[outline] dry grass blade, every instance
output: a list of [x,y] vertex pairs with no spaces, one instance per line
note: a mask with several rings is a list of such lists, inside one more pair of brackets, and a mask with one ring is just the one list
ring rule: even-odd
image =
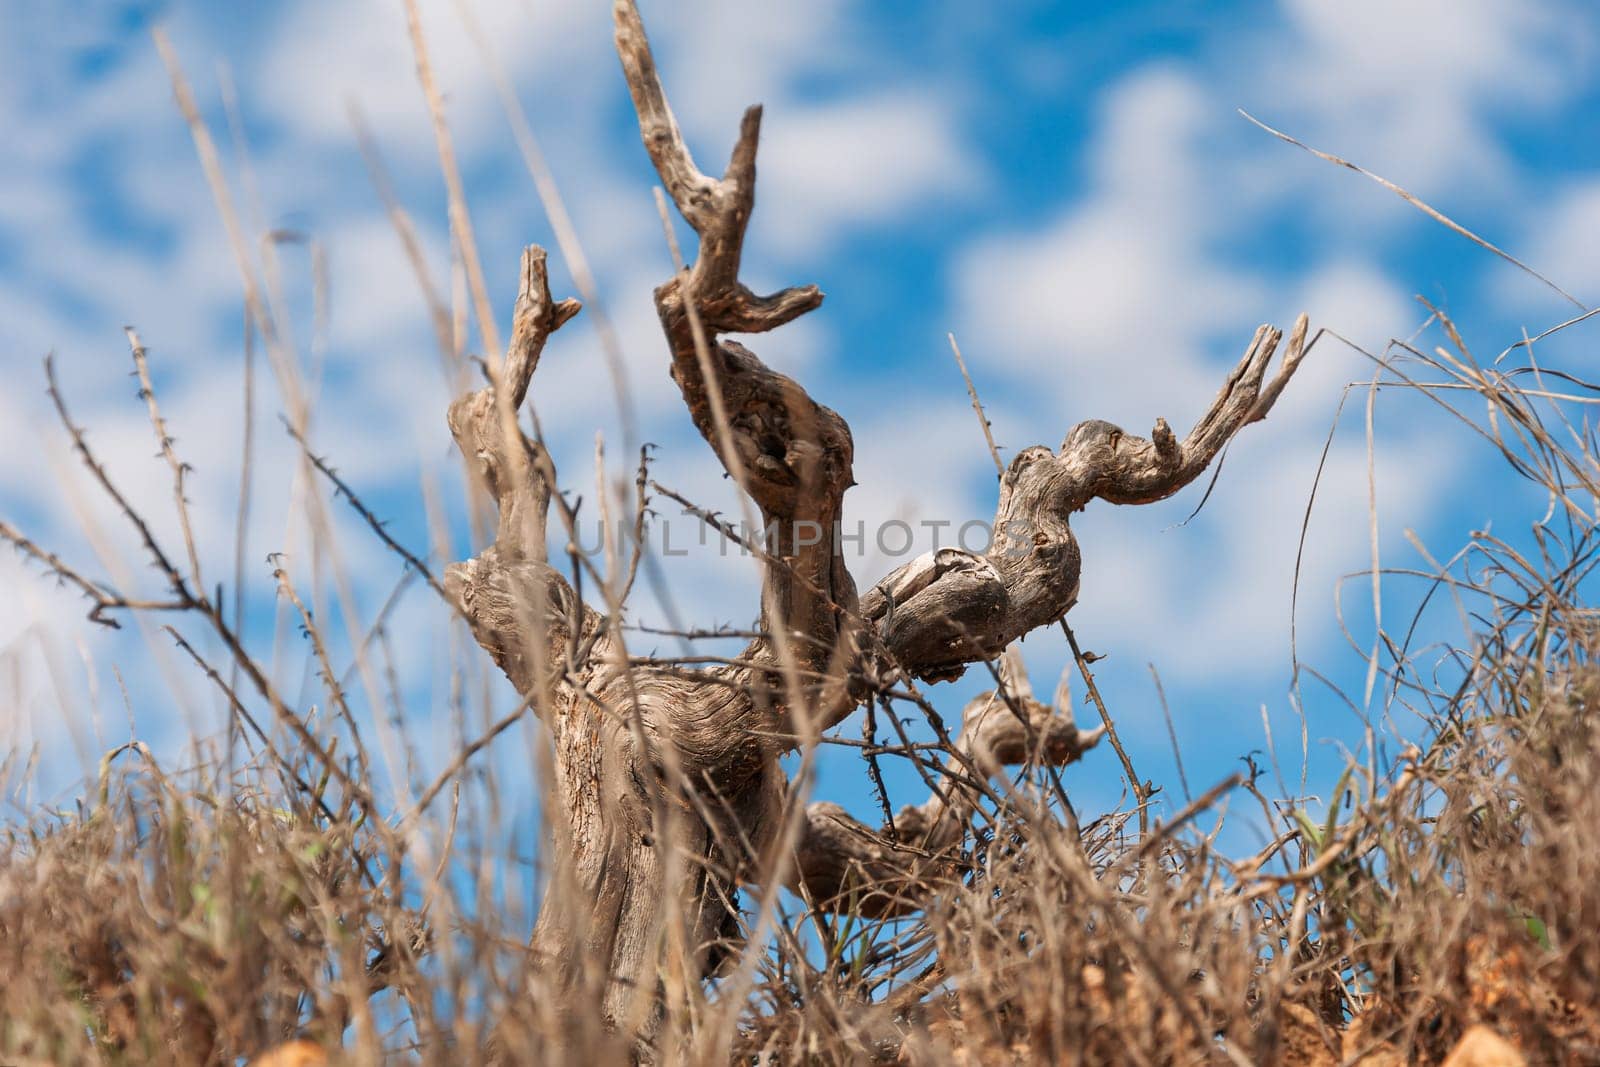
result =
[[1307,145],[1290,135],[1265,124],[1241,109],[1240,115],[1264,131],[1319,158],[1367,177],[1392,192],[1436,221],[1526,273],[1581,310],[1589,310],[1586,305],[1544,275],[1442,213],[1399,186],[1349,161]]
[[1005,470],[993,437],[991,424],[985,414],[954,334],[947,334],[953,355],[963,378],[974,412],[977,417],[990,455],[999,476],[1004,477]]
[[502,350],[490,303],[474,233],[441,95],[436,85],[416,0],[406,0],[407,23],[419,80],[429,109],[442,172],[447,186],[451,232],[461,253],[486,359],[492,374],[498,374]]
[[[1531,490],[1526,530],[1478,531],[1453,555],[1408,535],[1420,564],[1378,555],[1376,490],[1368,485],[1372,620],[1342,631],[1367,675],[1362,736],[1325,792],[1288,784],[1262,707],[1279,797],[1251,754],[1244,773],[1191,782],[1180,730],[1152,665],[1184,804],[1139,775],[1067,614],[1084,564],[1067,520],[1086,506],[1152,504],[1200,480],[1239,431],[1268,415],[1316,342],[1303,315],[1284,338],[1264,324],[1184,439],[1159,419],[1146,440],[1092,418],[1003,465],[960,351],[950,340],[1000,479],[996,518],[1032,521],[1014,556],[943,548],[907,563],[859,595],[835,534],[855,455],[846,421],[730,336],[774,329],[821,304],[811,285],[759,297],[738,276],[754,193],[760,110],[748,111],[724,174],[700,173],[681,139],[632,0],[614,0],[616,37],[648,156],[700,246],[687,264],[666,225],[674,271],[654,293],[674,380],[696,429],[740,494],[743,526],[653,481],[643,449],[631,494],[608,479],[602,440],[581,500],[521,414],[546,346],[579,306],[552,296],[544,251],[524,249],[509,347],[501,353],[415,0],[407,17],[450,195],[458,312],[473,303],[491,363],[488,383],[460,382],[444,416],[467,471],[496,512],[473,557],[448,564],[452,514],[432,513],[435,552],[412,552],[311,446],[269,243],[261,286],[228,202],[219,160],[165,39],[157,37],[241,265],[251,327],[270,346],[303,458],[293,524],[312,530],[309,576],[273,558],[277,612],[298,625],[267,665],[248,641],[275,620],[239,588],[231,616],[204,590],[185,472],[156,399],[143,345],[130,333],[142,399],[172,481],[157,493],[186,542],[182,553],[94,452],[46,363],[49,393],[71,445],[168,591],[136,598],[0,521],[0,540],[90,604],[96,621],[174,619],[166,631],[238,724],[223,742],[201,735],[175,758],[142,737],[86,749],[91,772],[75,808],[26,808],[0,831],[0,1062],[61,1065],[759,1063],[765,1065],[1066,1063],[1318,1066],[1600,1063],[1600,632],[1592,596],[1600,577],[1600,435],[1590,423],[1600,387],[1535,348],[1588,314],[1511,345],[1484,367],[1448,315],[1429,307],[1437,347],[1414,337],[1371,355],[1363,425],[1370,483],[1390,403],[1448,415],[1463,447],[1483,447]],[[763,585],[754,624],[661,629],[627,622],[655,492],[752,557]],[[317,478],[345,497],[406,574],[368,598],[343,567]],[[875,823],[811,794],[821,744],[861,758]],[[1058,623],[1070,660],[1053,695],[1027,675],[1019,639],[1050,640]],[[467,320],[448,321],[413,238],[407,243],[440,347],[458,353]],[[558,230],[569,229],[506,78],[494,75]],[[1117,777],[1130,791],[1111,811],[1088,811],[1067,776]],[[993,681],[957,712],[935,687],[970,670]],[[416,575],[441,595],[421,626],[397,608]],[[1076,669],[1101,723],[1078,728],[1067,683]],[[646,654],[629,642],[660,633],[683,642],[682,655]],[[1302,661],[1290,619],[1296,685],[1331,678]],[[526,764],[494,746],[525,724]],[[579,535],[580,507],[606,531],[592,550]],[[1395,187],[1412,204],[1509,259]],[[384,192],[403,239],[410,223]],[[432,724],[406,706],[441,707]]]

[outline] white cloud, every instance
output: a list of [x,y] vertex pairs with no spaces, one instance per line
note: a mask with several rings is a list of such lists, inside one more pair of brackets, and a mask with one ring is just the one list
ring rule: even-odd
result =
[[[1285,287],[1289,290],[1281,299],[1285,317],[1306,312],[1315,331],[1325,327],[1374,356],[1382,356],[1390,339],[1407,337],[1424,318],[1426,313],[1373,265],[1348,256],[1316,265]],[[1319,438],[1344,385],[1369,380],[1376,369],[1368,358],[1332,337],[1325,337],[1306,359],[1293,382],[1273,411],[1272,423],[1307,424],[1307,432]]]
[[952,124],[951,107],[937,95],[892,92],[827,106],[778,111],[766,125],[761,154],[759,199],[767,209],[757,214],[751,239],[765,247],[769,236],[777,250],[795,253],[813,252],[852,226],[896,224],[921,203],[937,197],[972,190],[979,181],[977,171]]
[[[1236,446],[1207,508],[1187,527],[1171,528],[1198,500],[1186,499],[1176,508],[1142,511],[1110,509],[1081,523],[1085,568],[1080,616],[1100,640],[1152,661],[1176,680],[1203,680],[1220,672],[1249,677],[1263,673],[1275,683],[1288,678],[1289,620],[1303,518],[1317,472],[1323,427],[1286,439],[1267,428],[1254,428]],[[1298,576],[1300,652],[1314,663],[1322,660],[1336,628],[1334,589],[1337,578],[1369,565],[1367,455],[1357,427],[1349,427],[1323,465]],[[1384,558],[1411,557],[1402,536],[1403,529],[1426,525],[1448,491],[1459,465],[1450,455],[1410,447],[1392,438],[1378,447],[1378,505]],[[1358,628],[1371,617],[1364,582],[1345,590],[1343,608]]]
[[[854,425],[856,486],[845,495],[846,531],[855,534],[858,522],[864,529],[863,545],[847,548],[849,565],[862,588],[924,551],[957,544],[962,525],[969,520],[992,521],[997,490],[974,494],[971,490],[985,471],[991,485],[994,471],[975,416],[961,395],[959,379],[951,373],[945,390],[935,393],[925,388],[902,394],[897,403]],[[986,544],[986,530],[971,529],[966,547],[980,552]],[[910,544],[901,529],[887,524],[899,522],[910,526]],[[991,420],[1006,420],[1005,412],[990,410]]]
[[[826,0],[800,5],[777,0],[658,0],[641,4],[641,14],[659,61],[665,87],[693,147],[708,145],[700,164],[708,172],[719,172],[736,135],[738,119],[749,104],[768,104],[764,131],[770,133],[785,104],[795,98],[793,82],[803,74],[828,79],[852,59],[851,33],[843,0]],[[608,55],[605,76],[617,81],[615,59]]]
[[1208,121],[1203,92],[1193,80],[1168,68],[1140,70],[1109,91],[1090,153],[1095,180],[1087,195],[1035,232],[985,238],[958,256],[963,339],[989,366],[1000,365],[1059,402],[1069,421],[1099,416],[1142,429],[1159,414],[1179,422],[1200,412],[1196,405],[1214,391],[1214,375],[1203,354],[1208,342],[1220,336],[1248,340],[1248,319],[1263,290],[1261,282],[1230,267],[1207,251],[1221,222],[1204,205],[1212,176],[1195,148]]
[[[1364,165],[1431,201],[1448,191],[1453,202],[1474,199],[1504,215],[1504,198],[1518,180],[1496,124],[1510,117],[1551,110],[1586,84],[1594,45],[1592,25],[1581,5],[1520,3],[1515,0],[1354,0],[1281,0],[1282,21],[1261,29],[1247,47],[1267,58],[1249,67],[1229,105],[1240,106],[1316,146]],[[1343,174],[1329,172],[1329,195],[1316,206],[1331,220],[1386,222],[1398,216],[1399,204]],[[1283,146],[1271,145],[1277,157],[1264,160],[1273,173],[1292,165],[1303,176],[1310,161],[1291,157]]]
[[[466,20],[476,22],[497,61],[520,93],[536,129],[601,126],[601,107],[619,98],[624,90],[612,44],[609,6],[580,0],[423,0],[418,4],[431,63],[459,146],[470,154],[508,136],[492,77]],[[341,144],[351,139],[346,104],[356,102],[382,142],[403,151],[432,153],[432,134],[419,84],[401,0],[359,0],[344,4],[300,3],[279,25],[251,82],[275,117],[304,137]],[[817,45],[835,34],[841,5],[834,0],[802,7],[770,1],[694,0],[668,6],[645,3],[641,12],[659,57],[667,90],[692,141],[731,145],[743,107],[787,97],[788,83],[800,68],[826,69],[832,52]],[[721,170],[713,152],[703,163],[706,170]]]
[[[344,4],[299,3],[278,25],[249,83],[254,100],[299,137],[343,145],[353,140],[348,109],[354,103],[384,147],[425,156],[434,150],[433,136],[401,0],[356,0]],[[577,93],[593,83],[574,62],[594,51],[603,14],[597,5],[574,2],[546,3],[424,0],[418,4],[429,57],[458,145],[469,150],[483,146],[489,136],[502,137],[505,129],[490,70],[482,60],[461,10],[468,11],[504,68],[516,74],[527,72]]]
[[[1549,202],[1536,216],[1524,244],[1527,250],[1524,260],[1591,307],[1600,304],[1600,258],[1595,254],[1600,237],[1600,179],[1574,183]],[[1500,286],[1508,301],[1526,301],[1536,297],[1552,303],[1560,299],[1519,272],[1514,276],[1508,273]]]

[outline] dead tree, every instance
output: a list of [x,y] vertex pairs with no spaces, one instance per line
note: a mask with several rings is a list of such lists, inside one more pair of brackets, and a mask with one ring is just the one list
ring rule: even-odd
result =
[[992,543],[983,553],[944,548],[897,569],[859,597],[837,538],[843,495],[852,482],[852,438],[844,419],[726,334],[763,334],[819,307],[824,296],[814,285],[757,296],[738,277],[744,238],[754,201],[760,106],[746,110],[727,168],[719,179],[698,169],[673,118],[634,1],[615,0],[616,43],[647,151],[672,202],[700,239],[696,260],[654,291],[674,379],[697,429],[776,538],[765,550],[759,633],[731,663],[703,668],[628,661],[614,604],[591,606],[546,557],[545,528],[556,482],[548,455],[517,428],[516,417],[547,339],[578,307],[550,299],[541,250],[526,253],[510,351],[496,382],[450,406],[451,432],[499,506],[497,538],[480,556],[450,568],[447,585],[476,637],[541,717],[551,736],[552,882],[576,891],[550,892],[533,940],[536,964],[551,996],[582,1004],[586,988],[612,1025],[647,1028],[664,974],[695,982],[735,945],[735,894],[740,884],[781,877],[819,907],[892,914],[919,907],[971,814],[972,780],[1024,759],[1066,764],[1099,738],[1032,698],[1011,657],[1002,675],[1010,684],[970,705],[956,753],[968,782],[900,814],[892,831],[870,829],[831,803],[794,813],[779,757],[844,719],[875,692],[899,679],[952,679],[971,663],[1001,657],[1013,640],[1062,619],[1077,597],[1081,559],[1069,519],[1094,499],[1136,505],[1166,498],[1195,480],[1241,427],[1265,416],[1300,361],[1303,318],[1275,378],[1265,378],[1281,332],[1262,325],[1205,415],[1182,441],[1159,419],[1148,440],[1099,420],[1077,424],[1056,450],[1036,445],[1019,451],[1001,476]]

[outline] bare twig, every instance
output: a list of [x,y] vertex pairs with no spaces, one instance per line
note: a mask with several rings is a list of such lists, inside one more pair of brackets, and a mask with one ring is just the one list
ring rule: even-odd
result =
[[1588,310],[1585,304],[1564,290],[1554,282],[1529,266],[1451,219],[1399,186],[1351,162],[1307,145],[1288,134],[1267,125],[1241,109],[1239,113],[1250,122],[1278,139],[1302,149],[1324,160],[1369,178],[1408,202],[1436,221],[1528,274],[1581,310]]
[[178,458],[173,448],[173,439],[160,412],[156,393],[150,378],[146,351],[134,329],[129,327],[126,332],[140,385],[140,395],[146,404],[151,425],[156,437],[160,453],[172,472],[174,504],[190,565],[190,576],[195,589],[203,590],[205,586],[201,573],[197,550],[189,515],[189,507],[185,492],[185,477],[190,467]]
[[480,334],[492,376],[498,376],[501,348],[497,328],[495,324],[451,136],[441,97],[434,78],[416,0],[406,0],[407,24],[418,76],[429,110],[442,171],[447,185],[450,225],[464,264]]
[[1155,791],[1150,784],[1139,777],[1117,734],[1114,723],[1099,692],[1093,675],[1089,668],[1091,657],[1081,651],[1072,630],[1063,617],[1060,624],[1086,686],[1087,691],[1100,716],[1110,742],[1122,765],[1137,808],[1141,839],[1147,837],[1149,832],[1148,802]]
[[977,417],[990,455],[999,476],[1004,477],[1005,470],[993,437],[991,425],[984,411],[954,334],[947,334],[953,355],[962,375],[974,412]]

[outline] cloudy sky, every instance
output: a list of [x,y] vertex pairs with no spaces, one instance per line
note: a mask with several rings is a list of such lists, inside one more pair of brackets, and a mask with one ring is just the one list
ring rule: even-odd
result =
[[[1204,409],[1261,321],[1287,326],[1299,310],[1346,339],[1321,342],[1270,419],[1241,435],[1204,510],[1184,526],[1204,487],[1149,509],[1093,505],[1078,523],[1086,572],[1073,618],[1144,776],[1173,783],[1176,771],[1149,666],[1158,669],[1197,791],[1275,735],[1290,778],[1301,768],[1289,632],[1298,554],[1297,651],[1363,704],[1364,649],[1374,633],[1371,585],[1339,578],[1371,565],[1373,498],[1383,565],[1419,566],[1408,530],[1442,560],[1485,523],[1522,530],[1545,508],[1474,442],[1414,395],[1382,391],[1366,429],[1368,358],[1427,319],[1416,294],[1447,309],[1482,356],[1572,316],[1579,308],[1377,186],[1261,132],[1239,110],[1393,180],[1538,269],[1586,305],[1600,299],[1600,102],[1594,73],[1600,23],[1586,4],[1518,0],[1158,1],[1122,4],[642,0],[679,122],[703,161],[724,159],[743,107],[766,104],[759,191],[745,274],[756,288],[815,282],[828,294],[822,310],[753,346],[851,421],[858,456],[847,521],[961,522],[993,515],[994,473],[945,338],[958,336],[1004,453],[1059,440],[1081,418],[1107,418],[1143,435],[1158,415],[1183,432]],[[470,554],[470,524],[442,413],[450,395],[425,298],[357,142],[353,115],[370,131],[438,292],[464,309],[433,136],[398,0],[299,0],[275,4],[0,2],[0,367],[0,514],[95,573],[136,590],[155,587],[130,532],[75,466],[43,390],[47,352],[89,440],[162,536],[176,537],[169,486],[136,397],[123,326],[140,330],[178,448],[195,469],[190,489],[204,570],[232,587],[246,373],[240,271],[150,31],[164,27],[218,146],[255,275],[270,280],[315,406],[312,440],[408,542],[437,562]],[[507,331],[521,245],[557,243],[497,88],[503,78],[521,105],[599,285],[600,303],[558,335],[533,386],[533,403],[569,487],[593,497],[597,432],[613,479],[630,477],[629,440],[658,444],[657,478],[721,508],[733,503],[670,382],[649,295],[672,266],[600,0],[422,0],[423,23],[443,92],[501,336]],[[61,797],[108,738],[175,738],[215,726],[218,701],[158,632],[112,634],[83,621],[83,603],[0,552],[0,747],[40,751],[40,773],[17,796]],[[342,503],[327,504],[322,563],[314,566],[297,450],[277,419],[288,403],[259,351],[251,435],[255,471],[244,566],[254,642],[283,679],[304,678],[305,650],[273,600],[267,553],[281,551],[330,613],[346,598],[370,618],[400,574]],[[393,615],[394,671],[419,728],[448,740],[452,624],[419,586]],[[657,561],[676,618],[745,625],[756,610],[754,567],[709,551]],[[1305,689],[1313,790],[1363,728],[1342,697]],[[1121,781],[1108,753],[1072,773],[1088,807],[1116,804]],[[1066,652],[1059,632],[1039,632],[1023,646],[1038,689],[1051,689]],[[824,759],[821,794],[859,803],[860,777],[848,752]],[[615,324],[635,421],[622,419],[597,322]],[[1544,358],[1582,369],[1593,328],[1552,339]],[[901,561],[870,548],[852,566],[863,587]],[[1384,615],[1403,619],[1421,590],[1386,583]],[[668,609],[652,589],[638,603],[638,621],[662,623]],[[552,253],[554,289],[575,292],[569,261]],[[952,714],[979,678],[937,692]],[[1302,549],[1301,528],[1325,447],[1326,458]],[[1365,708],[1385,729],[1381,694]]]

